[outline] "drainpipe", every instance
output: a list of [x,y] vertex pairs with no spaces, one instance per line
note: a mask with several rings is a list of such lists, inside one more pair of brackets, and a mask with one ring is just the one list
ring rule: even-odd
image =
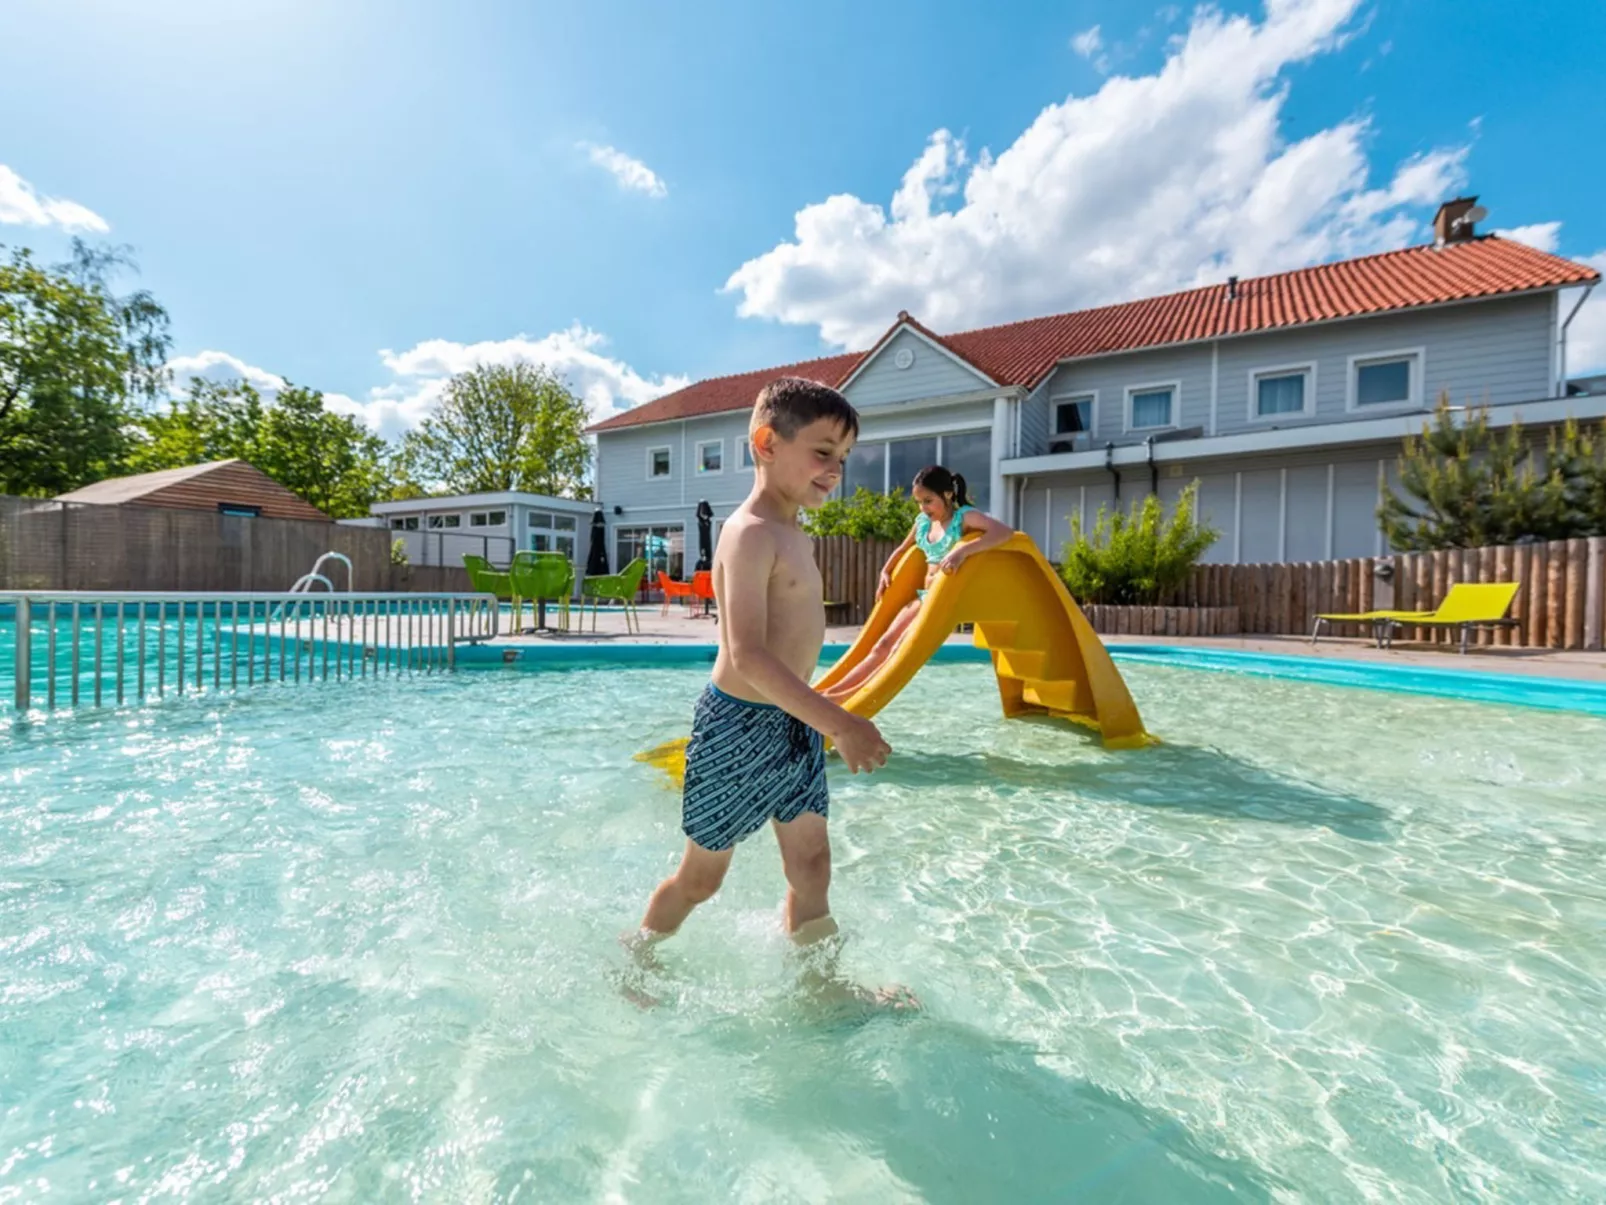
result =
[[1558,368],[1559,378],[1556,396],[1562,398],[1566,397],[1567,382],[1566,373],[1567,332],[1571,322],[1581,307],[1593,291],[1594,284],[1589,284],[1562,325],[1559,341],[1559,363]]
[[1154,436],[1150,435],[1145,440],[1147,463],[1150,471],[1151,485],[1150,491],[1152,495],[1158,495],[1158,468],[1154,458]]
[[1114,465],[1113,456],[1114,444],[1111,442],[1106,444],[1105,453],[1105,469],[1112,475],[1114,486],[1114,500],[1119,503],[1121,479],[1119,471]]

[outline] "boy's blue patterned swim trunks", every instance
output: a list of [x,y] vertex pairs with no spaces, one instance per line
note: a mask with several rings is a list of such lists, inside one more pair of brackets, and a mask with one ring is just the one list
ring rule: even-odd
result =
[[696,705],[692,734],[687,748],[683,795],[683,832],[698,845],[713,852],[726,851],[773,819],[786,824],[806,811],[828,816],[828,793],[823,739],[820,734],[779,707],[736,699],[709,683]]

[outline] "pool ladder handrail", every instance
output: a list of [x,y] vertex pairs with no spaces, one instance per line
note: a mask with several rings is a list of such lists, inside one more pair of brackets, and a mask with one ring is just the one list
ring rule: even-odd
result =
[[[315,562],[311,570],[297,579],[287,592],[291,594],[310,594],[315,583],[321,583],[328,593],[336,593],[332,580],[320,571],[326,561],[333,559],[344,563],[347,573],[346,594],[352,593],[354,584],[354,571],[351,559],[344,554],[330,549],[322,554]],[[270,618],[270,622],[279,619],[285,604],[281,604]],[[300,619],[301,607],[296,603],[296,619]]]

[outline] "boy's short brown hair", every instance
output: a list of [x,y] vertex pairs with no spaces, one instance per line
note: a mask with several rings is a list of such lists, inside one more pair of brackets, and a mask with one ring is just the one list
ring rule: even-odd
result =
[[784,439],[793,439],[804,427],[822,418],[834,419],[851,437],[858,438],[859,417],[855,409],[838,390],[819,382],[797,377],[780,377],[764,386],[756,398],[750,423],[750,434],[763,426],[771,427]]

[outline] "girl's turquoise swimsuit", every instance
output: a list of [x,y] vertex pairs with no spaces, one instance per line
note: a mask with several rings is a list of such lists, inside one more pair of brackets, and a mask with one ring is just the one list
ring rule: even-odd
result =
[[[916,545],[925,556],[929,567],[937,564],[958,544],[963,533],[963,515],[976,508],[967,505],[963,505],[956,508],[945,525],[942,533],[934,542],[930,538],[932,520],[923,512],[916,518],[915,529]],[[917,593],[918,598],[924,599],[927,591],[921,588]]]

